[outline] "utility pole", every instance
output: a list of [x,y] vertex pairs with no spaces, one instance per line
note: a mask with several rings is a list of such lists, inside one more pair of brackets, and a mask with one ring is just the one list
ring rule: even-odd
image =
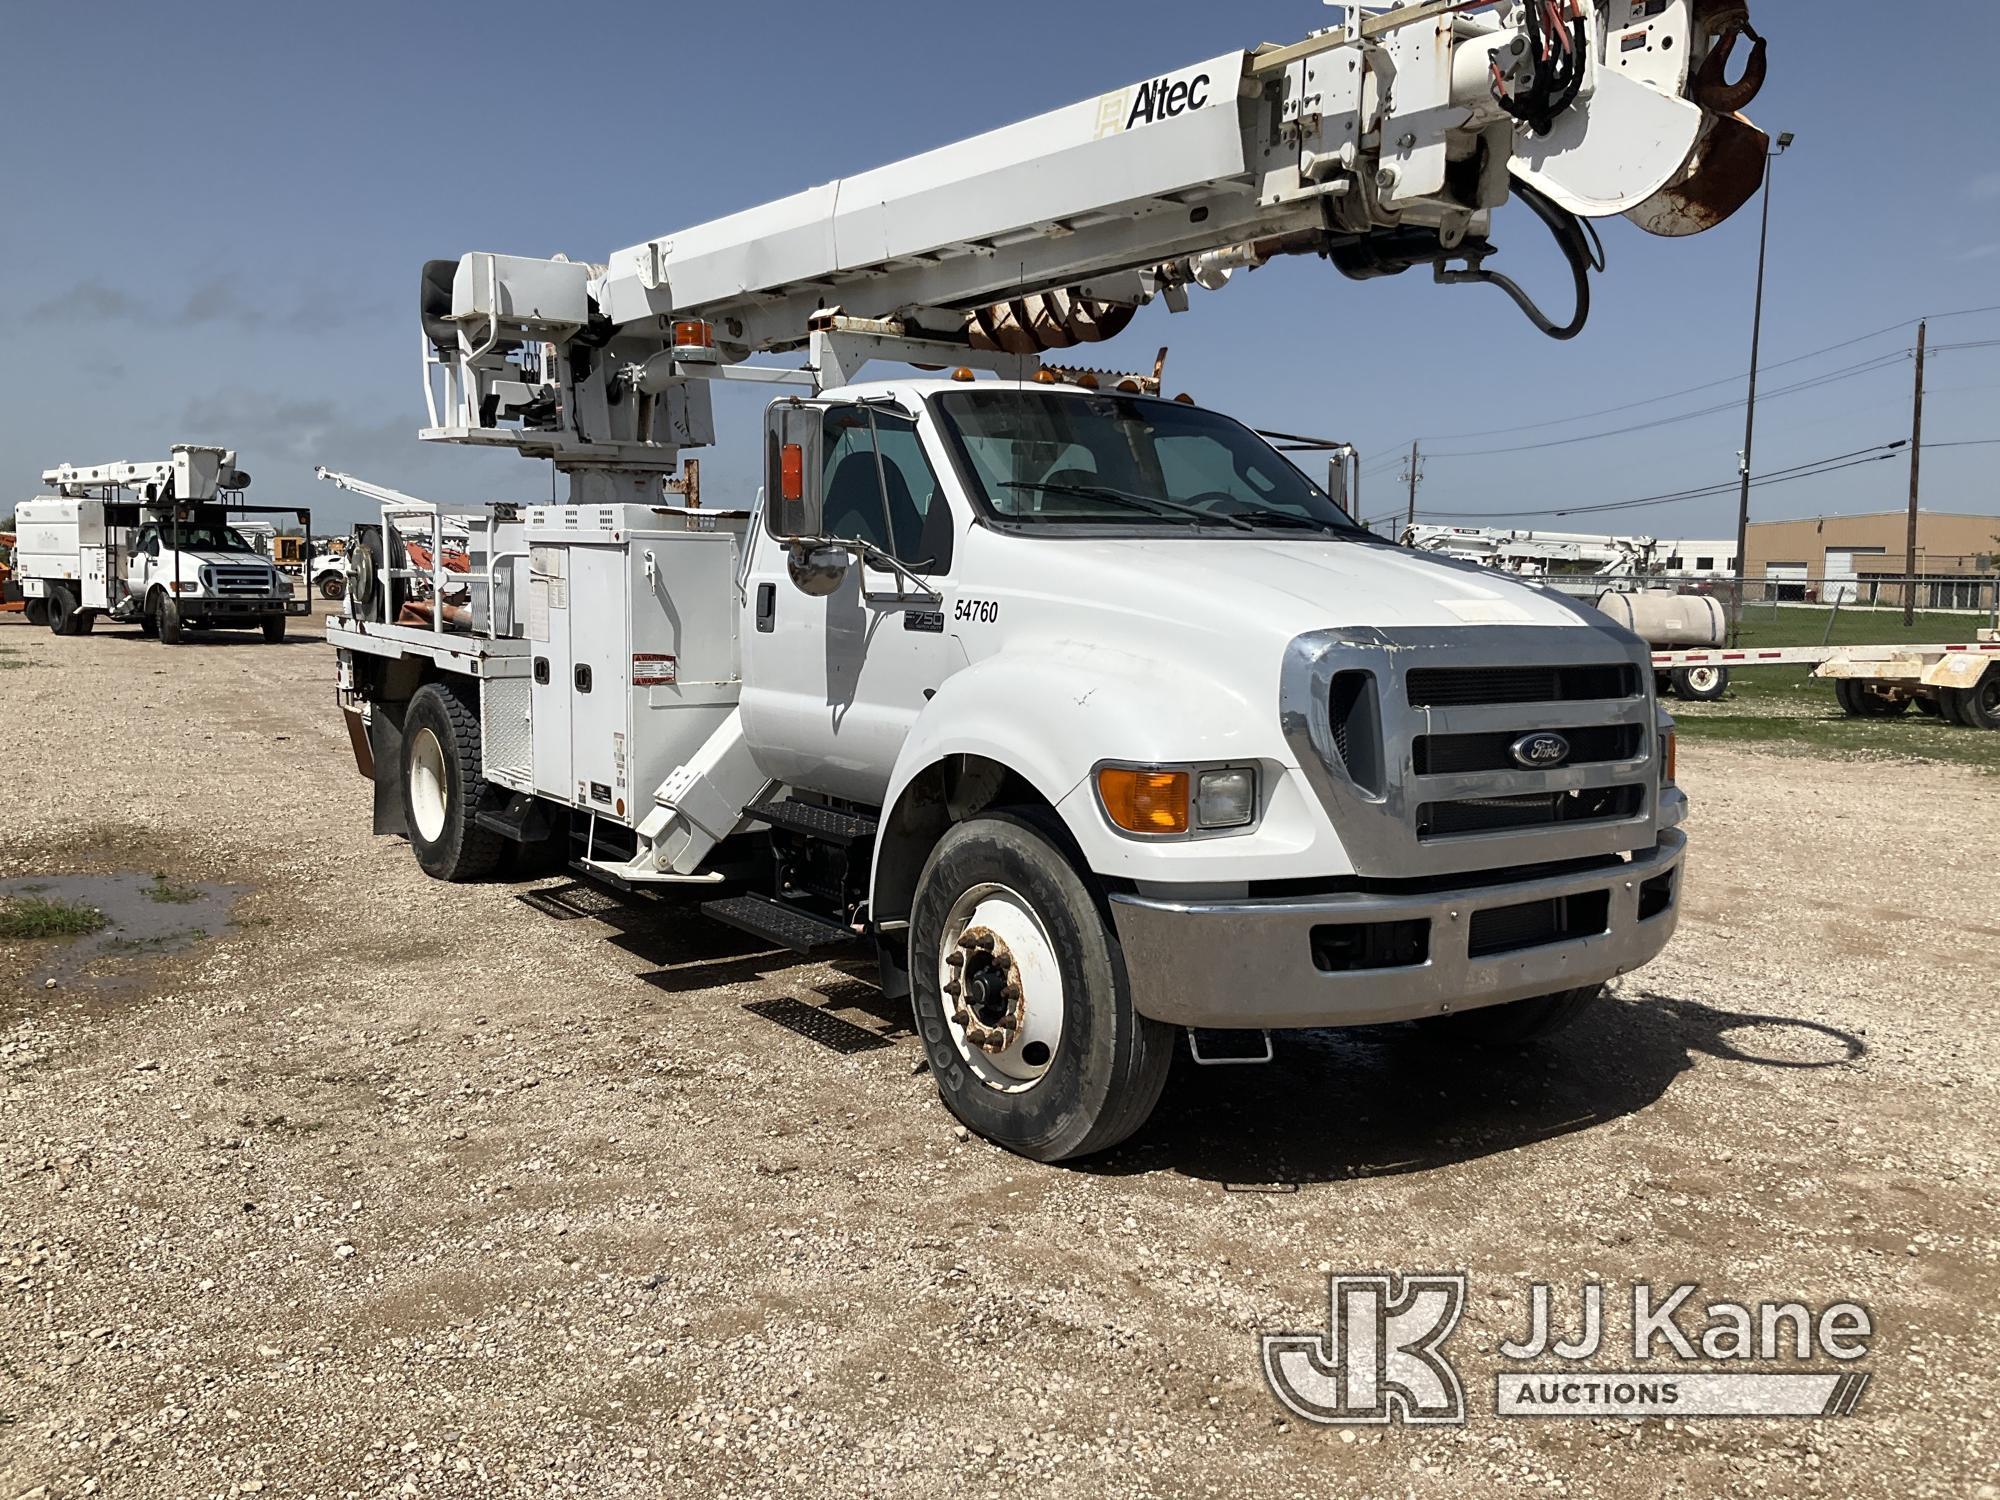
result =
[[1913,627],[1916,604],[1919,538],[1919,512],[1924,384],[1927,347],[1927,322],[1920,322],[1915,363],[1915,389],[1912,431],[1905,595],[1905,627]]
[[1744,446],[1740,456],[1740,489],[1736,557],[1736,579],[1732,590],[1730,630],[1731,644],[1740,644],[1740,627],[1747,581],[1748,557],[1747,545],[1754,456],[1755,421],[1761,346],[1761,328],[1765,289],[1773,161],[1791,147],[1796,137],[1788,132],[1780,135],[1775,151],[1767,153],[1763,186],[1762,229],[1760,234]]
[[1404,538],[1406,545],[1409,532],[1414,528],[1416,520],[1417,493],[1421,478],[1419,442],[1413,440],[1407,475],[1408,485],[1408,514]]

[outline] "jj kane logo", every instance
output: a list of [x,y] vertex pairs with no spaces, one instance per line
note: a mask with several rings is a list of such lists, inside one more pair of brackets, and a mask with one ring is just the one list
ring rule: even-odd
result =
[[[1628,1336],[1633,1369],[1602,1369],[1590,1364],[1608,1349],[1605,1286],[1589,1282],[1577,1294],[1574,1332],[1558,1328],[1554,1290],[1546,1283],[1532,1286],[1527,1329],[1498,1347],[1505,1364],[1495,1375],[1495,1413],[1515,1417],[1840,1417],[1853,1413],[1871,1377],[1852,1366],[1867,1356],[1875,1327],[1866,1307],[1842,1301],[1817,1311],[1799,1302],[1695,1302],[1697,1286],[1684,1284],[1662,1292],[1643,1282],[1630,1288]],[[1265,1335],[1259,1342],[1264,1375],[1277,1400],[1299,1418],[1321,1424],[1461,1425],[1468,1414],[1460,1376],[1444,1350],[1465,1311],[1468,1277],[1456,1275],[1351,1274],[1330,1276],[1328,1332]],[[1835,1368],[1808,1368],[1823,1359]]]

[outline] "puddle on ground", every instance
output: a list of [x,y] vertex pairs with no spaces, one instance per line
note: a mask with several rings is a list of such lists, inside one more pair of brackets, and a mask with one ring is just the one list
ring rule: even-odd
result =
[[72,938],[36,939],[0,939],[7,946],[35,949],[35,965],[27,976],[32,989],[40,990],[52,977],[60,987],[106,989],[128,982],[151,961],[182,952],[222,932],[230,925],[230,912],[246,887],[184,881],[174,877],[135,873],[29,876],[0,880],[0,902],[28,898],[98,910],[107,920],[98,932]]

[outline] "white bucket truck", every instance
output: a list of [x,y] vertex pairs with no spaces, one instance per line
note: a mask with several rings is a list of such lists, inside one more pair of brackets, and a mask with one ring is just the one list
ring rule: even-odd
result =
[[62,636],[89,634],[99,618],[137,627],[171,645],[189,628],[258,628],[269,642],[283,639],[288,616],[307,613],[308,604],[230,518],[250,510],[239,499],[250,478],[237,468],[234,450],[180,443],[161,461],[59,466],[42,475],[51,491],[17,507],[18,566],[28,617]]
[[[1114,333],[1154,297],[1173,305],[1283,254],[1318,253],[1356,277],[1430,264],[1443,280],[1485,280],[1490,210],[1525,195],[1584,276],[1583,218],[1625,213],[1657,233],[1689,233],[1727,216],[1756,185],[1731,178],[1763,141],[1717,80],[1734,31],[1681,0],[1364,12],[1298,45],[1230,55],[894,166],[618,253],[605,266],[477,254],[425,268],[422,308],[434,440],[515,447],[567,474],[570,501],[461,516],[335,475],[382,505],[349,546],[349,613],[328,623],[358,762],[374,782],[376,829],[406,835],[424,870],[447,880],[487,875],[510,844],[559,841],[588,876],[638,892],[692,887],[709,915],[796,950],[872,940],[886,991],[907,998],[944,1102],[972,1129],[1044,1161],[1106,1149],[1146,1120],[1184,1027],[1199,1061],[1263,1060],[1273,1030],[1416,1021],[1505,1041],[1539,1035],[1661,950],[1678,921],[1685,807],[1645,645],[1604,617],[1541,587],[1386,545],[1240,422],[1159,392],[1157,377],[1062,369],[1039,355]],[[771,382],[758,494],[710,504],[680,450],[711,444],[713,384]],[[944,368],[936,378],[862,378],[875,359]],[[804,348],[801,369],[748,362],[748,355]]]

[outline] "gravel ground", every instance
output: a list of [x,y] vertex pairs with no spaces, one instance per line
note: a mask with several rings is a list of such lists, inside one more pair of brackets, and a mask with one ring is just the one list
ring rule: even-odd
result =
[[[520,899],[561,879],[455,888],[426,882],[399,841],[375,838],[332,697],[325,644],[222,638],[171,651],[117,629],[64,641],[0,615],[0,705],[18,748],[0,841],[0,880],[124,876],[128,900],[159,870],[225,904],[225,921],[70,967],[50,944],[0,944],[0,1496],[884,1494],[1467,1496],[1524,1486],[1591,1495],[1993,1496],[1996,1252],[1993,860],[2000,800],[1968,770],[1778,759],[1722,748],[1683,754],[1697,861],[1681,935],[1665,958],[1538,1054],[1447,1056],[1399,1032],[1284,1041],[1273,1068],[1178,1072],[1156,1120],[1124,1150],[1076,1168],[1044,1169],[960,1136],[934,1099],[913,1038],[854,963],[796,964],[666,906],[563,920]],[[1878,1327],[1859,1413],[1834,1421],[1521,1422],[1492,1415],[1497,1341],[1521,1333],[1528,1283],[1698,1283],[1718,1297],[1866,1302]],[[1335,1430],[1290,1422],[1259,1377],[1256,1333],[1326,1326],[1326,1269],[1467,1270],[1472,1296],[1452,1345],[1473,1409],[1463,1428]],[[883,1043],[841,1055],[744,1010],[784,996],[835,1012]]]

